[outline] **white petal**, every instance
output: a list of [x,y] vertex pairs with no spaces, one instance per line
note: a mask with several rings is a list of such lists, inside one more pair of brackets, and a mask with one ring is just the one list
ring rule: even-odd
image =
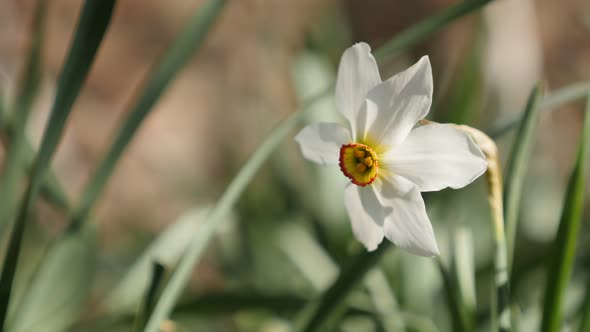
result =
[[432,226],[426,213],[424,202],[416,185],[400,176],[393,175],[387,178],[383,177],[379,183],[380,189],[378,192],[382,204],[391,208],[391,212],[386,217],[383,224],[383,229],[386,238],[398,246],[413,254],[424,256],[434,256],[439,255],[439,250],[435,238]]
[[485,156],[469,135],[449,125],[443,124],[430,124],[414,129],[402,143],[383,157],[383,162],[393,173],[398,174],[415,183],[421,191],[436,191],[448,187],[455,188],[461,188],[472,182],[486,171],[487,167]]
[[[375,250],[382,241],[384,236],[382,228],[377,222],[377,221],[381,222],[383,219],[375,220],[372,215],[379,214],[381,209],[378,201],[373,197],[371,197],[369,192],[362,190],[368,187],[363,188],[349,183],[345,189],[345,205],[348,212],[352,227],[353,233],[358,240],[370,251]],[[374,210],[368,211],[367,210],[362,202],[364,200],[370,206],[374,204]],[[374,201],[366,201],[367,198]]]
[[339,161],[340,148],[344,144],[348,144],[351,140],[350,132],[347,129],[336,123],[314,123],[304,128],[295,136],[295,140],[300,146],[303,156],[309,160],[322,165],[337,165]]
[[427,115],[431,105],[433,89],[432,72],[428,56],[423,56],[416,64],[378,85],[369,92],[367,97],[369,104],[374,103],[373,107],[367,107],[367,138],[373,141],[395,146],[405,139],[416,123]]
[[347,49],[342,56],[339,67],[336,85],[336,105],[337,109],[349,122],[352,130],[352,134],[356,135],[358,129],[357,125],[359,112],[362,104],[370,90],[382,82],[375,59],[371,53],[370,45],[363,43],[358,43]]

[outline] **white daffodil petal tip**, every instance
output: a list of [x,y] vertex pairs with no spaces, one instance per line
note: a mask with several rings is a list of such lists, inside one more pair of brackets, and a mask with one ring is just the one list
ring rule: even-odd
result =
[[381,79],[376,61],[371,53],[371,49],[369,45],[365,43],[357,43],[345,51],[342,57],[339,65],[335,91],[335,101],[337,110],[348,122],[353,134],[357,131],[357,124],[361,110],[361,106],[366,98],[369,91],[376,86],[381,83]]
[[345,205],[351,222],[353,234],[357,240],[363,244],[368,251],[374,251],[382,241],[384,237],[383,229],[381,225],[377,224],[371,215],[363,205],[360,190],[358,186],[352,184],[348,184],[345,189]]
[[399,73],[373,88],[367,95],[369,105],[366,109],[366,119],[364,128],[357,129],[366,132],[365,136],[370,136],[381,144],[394,147],[400,144],[407,136],[418,121],[422,119],[428,114],[432,102],[433,88],[432,70],[428,56],[424,56],[415,64],[406,70]]
[[380,182],[381,186],[380,190],[376,192],[382,205],[389,208],[383,222],[383,228],[385,237],[399,247],[413,254],[430,257],[439,255],[439,251],[432,226],[426,211],[425,205],[417,186],[410,181],[400,176],[396,176],[386,177]]

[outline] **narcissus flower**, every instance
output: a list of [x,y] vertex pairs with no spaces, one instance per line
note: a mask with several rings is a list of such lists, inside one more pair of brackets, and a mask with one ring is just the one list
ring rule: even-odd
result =
[[335,123],[314,123],[301,130],[295,138],[305,158],[322,165],[339,165],[342,172],[351,181],[344,190],[345,205],[350,218],[354,235],[370,251],[375,250],[385,237],[398,246],[414,254],[425,256],[439,255],[437,243],[420,192],[437,191],[447,187],[460,188],[472,182],[486,171],[487,164],[483,153],[467,134],[449,125],[441,124],[417,125],[427,114],[431,105],[433,86],[430,60],[426,55],[408,69],[382,82],[376,62],[367,44],[359,43],[346,50],[342,57],[339,67],[336,88],[336,108],[347,121],[347,128]]

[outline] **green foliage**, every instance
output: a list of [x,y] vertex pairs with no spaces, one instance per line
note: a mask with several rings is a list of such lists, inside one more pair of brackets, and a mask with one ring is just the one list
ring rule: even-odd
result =
[[575,164],[568,183],[564,204],[557,234],[554,241],[550,259],[546,267],[548,274],[545,293],[542,327],[542,332],[555,332],[560,331],[562,326],[563,308],[565,293],[572,272],[584,203],[584,194],[587,181],[588,159],[588,143],[590,139],[590,93],[589,93],[582,132],[580,139]]
[[516,236],[518,216],[524,181],[526,176],[528,163],[531,157],[536,137],[536,129],[538,121],[539,108],[538,104],[541,97],[541,88],[538,84],[532,91],[530,95],[523,115],[523,119],[519,127],[515,141],[514,141],[508,162],[504,184],[504,213],[506,233],[508,257],[508,269],[511,270],[514,252],[514,245]]
[[45,257],[25,295],[10,321],[7,331],[14,332],[42,331],[49,332],[61,332],[66,330],[78,319],[89,296],[95,274],[97,241],[96,227],[86,227],[75,233],[67,233],[54,244]]
[[111,18],[115,0],[100,1],[96,0],[86,0],[75,36],[60,77],[56,94],[48,124],[43,136],[41,147],[36,159],[29,184],[19,210],[18,215],[11,234],[0,278],[0,326],[4,326],[11,294],[13,281],[16,270],[26,223],[36,197],[62,134],[68,115],[86,77]]

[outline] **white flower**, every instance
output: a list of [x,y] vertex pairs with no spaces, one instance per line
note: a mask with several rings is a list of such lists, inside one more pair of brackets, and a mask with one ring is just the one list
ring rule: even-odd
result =
[[441,124],[431,124],[415,127],[417,123],[427,115],[431,104],[433,87],[431,68],[428,56],[422,57],[415,65],[383,82],[381,80],[376,62],[367,43],[359,43],[346,50],[341,59],[336,86],[336,108],[346,119],[349,126],[345,128],[336,123],[314,123],[301,130],[295,138],[306,158],[322,165],[339,165],[344,175],[352,180],[345,188],[345,205],[351,221],[354,235],[370,251],[375,250],[384,236],[398,246],[414,254],[425,256],[439,255],[439,251],[429,219],[420,192],[437,191],[447,187],[460,188],[472,182],[486,171],[487,165],[483,153],[468,135],[449,125]]

